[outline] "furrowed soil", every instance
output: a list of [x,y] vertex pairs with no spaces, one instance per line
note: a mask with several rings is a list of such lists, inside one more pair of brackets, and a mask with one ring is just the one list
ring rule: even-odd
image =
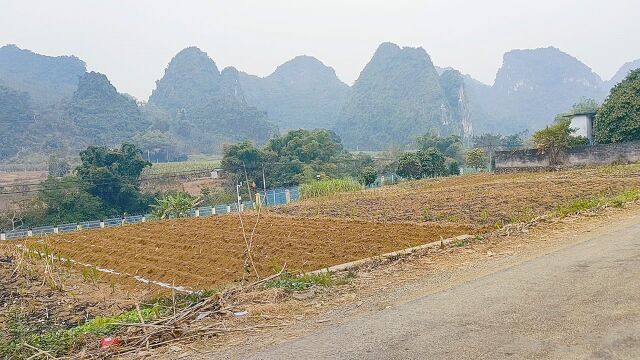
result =
[[640,187],[640,165],[618,165],[602,167],[539,173],[485,174],[444,178],[440,180],[422,180],[360,192],[338,194],[334,196],[307,200],[277,209],[279,213],[302,217],[315,216],[357,219],[371,221],[456,222],[456,223],[501,225],[529,220],[554,210],[558,205],[580,198],[614,195],[622,191]]
[[[621,165],[546,173],[488,174],[447,178],[440,180],[408,182],[397,186],[308,200],[263,212],[254,230],[257,218],[254,212],[244,213],[242,222],[237,214],[211,217],[150,222],[118,228],[84,231],[19,242],[33,248],[52,252],[57,256],[117,272],[129,282],[136,276],[149,280],[197,290],[223,287],[242,280],[254,281],[257,272],[261,279],[273,274],[286,266],[290,272],[306,272],[464,234],[481,234],[510,223],[526,221],[554,210],[558,205],[581,198],[616,195],[623,191],[640,188],[640,165]],[[253,246],[251,253],[255,266],[245,267],[245,249],[253,231]]]
[[[239,215],[232,215],[150,222],[118,228],[84,231],[28,241],[27,246],[31,248],[44,249],[64,258],[70,258],[80,262],[151,280],[198,289],[207,289],[220,287],[243,278],[245,241]],[[314,270],[463,234],[476,233],[485,231],[484,227],[450,224],[372,223],[360,221],[325,219],[301,219],[263,213],[254,232],[252,254],[257,271],[261,277],[272,275],[286,264],[287,270],[295,272]],[[256,215],[244,214],[243,219],[247,240],[251,235],[252,229],[256,222]],[[255,278],[254,270],[250,269],[249,281]]]

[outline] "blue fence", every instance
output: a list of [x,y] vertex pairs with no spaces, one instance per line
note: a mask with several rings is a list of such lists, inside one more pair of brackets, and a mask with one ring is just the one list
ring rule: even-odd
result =
[[[139,223],[150,220],[152,216],[148,215],[139,215],[82,222],[39,227],[30,229],[17,229],[0,234],[0,240],[12,240],[30,237],[44,236],[54,234],[66,233],[86,229],[92,229],[107,228]],[[298,186],[291,188],[282,188],[263,191],[259,192],[260,198],[260,205],[263,207],[271,207],[284,205],[290,202],[294,202],[300,200],[300,194]],[[200,217],[227,214],[227,213],[238,212],[238,203],[232,203],[191,209],[190,213],[192,217]],[[247,209],[253,209],[257,204],[253,201],[244,201],[240,203],[241,212]]]

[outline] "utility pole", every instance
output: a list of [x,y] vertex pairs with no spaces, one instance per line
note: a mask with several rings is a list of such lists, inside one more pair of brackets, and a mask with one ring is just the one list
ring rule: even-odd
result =
[[237,196],[238,212],[240,212],[241,206],[241,197],[239,191],[241,184],[242,183],[237,183],[236,188],[237,192]]
[[268,198],[266,184],[266,178],[265,176],[264,163],[262,167],[263,186],[265,197],[265,207],[269,206],[268,205]]
[[248,177],[245,163],[243,160],[243,165],[245,176],[246,183],[249,196],[249,200],[250,199],[252,203],[252,208],[253,206],[253,199],[249,184],[248,179]]

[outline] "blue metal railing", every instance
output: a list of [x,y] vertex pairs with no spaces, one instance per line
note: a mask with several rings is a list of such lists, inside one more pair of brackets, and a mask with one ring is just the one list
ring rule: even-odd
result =
[[[140,223],[148,220],[152,217],[148,215],[138,215],[100,220],[87,221],[76,223],[61,224],[56,226],[43,226],[30,229],[18,229],[5,232],[0,234],[0,240],[13,240],[34,236],[44,236],[58,233],[66,233],[79,230],[92,229],[107,228]],[[285,205],[287,201],[292,202],[300,200],[299,187],[275,189],[259,192],[262,206],[269,207]],[[220,215],[238,211],[238,203],[232,203],[191,209],[190,213],[192,217],[198,216],[202,217],[207,216]],[[241,204],[244,210],[253,209],[254,205],[254,201],[243,201]]]

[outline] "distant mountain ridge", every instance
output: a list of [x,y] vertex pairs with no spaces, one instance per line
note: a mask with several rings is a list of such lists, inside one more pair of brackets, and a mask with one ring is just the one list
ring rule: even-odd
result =
[[29,94],[34,105],[39,106],[50,106],[60,101],[64,98],[70,98],[76,89],[80,78],[86,71],[86,63],[74,56],[62,56],[54,57],[37,54],[27,50],[21,49],[14,45],[0,46],[0,84]]
[[584,63],[554,47],[536,49],[512,50],[504,55],[503,63],[497,73],[495,82],[491,87],[465,75],[465,84],[470,95],[472,119],[476,133],[490,132],[508,134],[526,130],[533,131],[550,124],[557,114],[566,111],[574,104],[584,98],[592,98],[600,102],[605,98],[611,87],[624,78],[620,73],[627,73],[637,63],[627,63],[610,81],[604,81]]
[[103,74],[87,73],[85,62],[73,56],[45,56],[10,45],[0,47],[0,128],[5,134],[0,160],[34,152],[68,151],[72,153],[89,144],[114,145],[147,133],[157,134],[174,142],[175,152],[219,152],[222,144],[244,140],[263,142],[279,130],[306,128],[330,128],[343,138],[347,148],[382,149],[389,145],[410,143],[414,137],[429,132],[442,135],[455,134],[466,138],[485,132],[511,133],[540,128],[552,122],[555,115],[565,111],[582,97],[592,97],[601,102],[611,88],[631,70],[640,67],[640,59],[623,65],[612,79],[605,81],[577,59],[555,48],[516,50],[506,53],[493,85],[484,84],[450,67],[435,67],[423,48],[403,48],[391,43],[383,43],[377,50],[352,88],[339,80],[333,68],[310,56],[299,56],[281,65],[271,75],[261,78],[228,67],[220,71],[216,63],[206,53],[195,47],[184,48],[170,61],[163,77],[158,80],[148,103],[137,103],[132,97],[118,92]]
[[169,131],[174,135],[192,152],[221,152],[223,143],[251,140],[260,143],[265,142],[277,131],[277,127],[269,121],[266,113],[248,104],[245,98],[240,79],[240,74],[235,68],[229,67],[220,72],[214,61],[204,52],[196,47],[189,47],[179,52],[169,63],[162,78],[156,82],[156,87],[149,99],[149,104],[162,109],[167,112],[171,120]]
[[281,130],[303,128],[332,128],[336,121],[346,96],[349,91],[349,86],[342,82],[337,76],[334,69],[325,65],[316,58],[304,55],[295,58],[281,65],[269,76],[262,78],[244,73],[240,73],[240,81],[245,93],[248,102],[265,111],[269,114],[270,119],[279,126]]
[[633,70],[640,69],[640,59],[636,59],[638,60],[631,61],[624,64],[614,75],[611,79],[605,82],[607,92],[611,90],[614,86],[626,78],[629,73]]

